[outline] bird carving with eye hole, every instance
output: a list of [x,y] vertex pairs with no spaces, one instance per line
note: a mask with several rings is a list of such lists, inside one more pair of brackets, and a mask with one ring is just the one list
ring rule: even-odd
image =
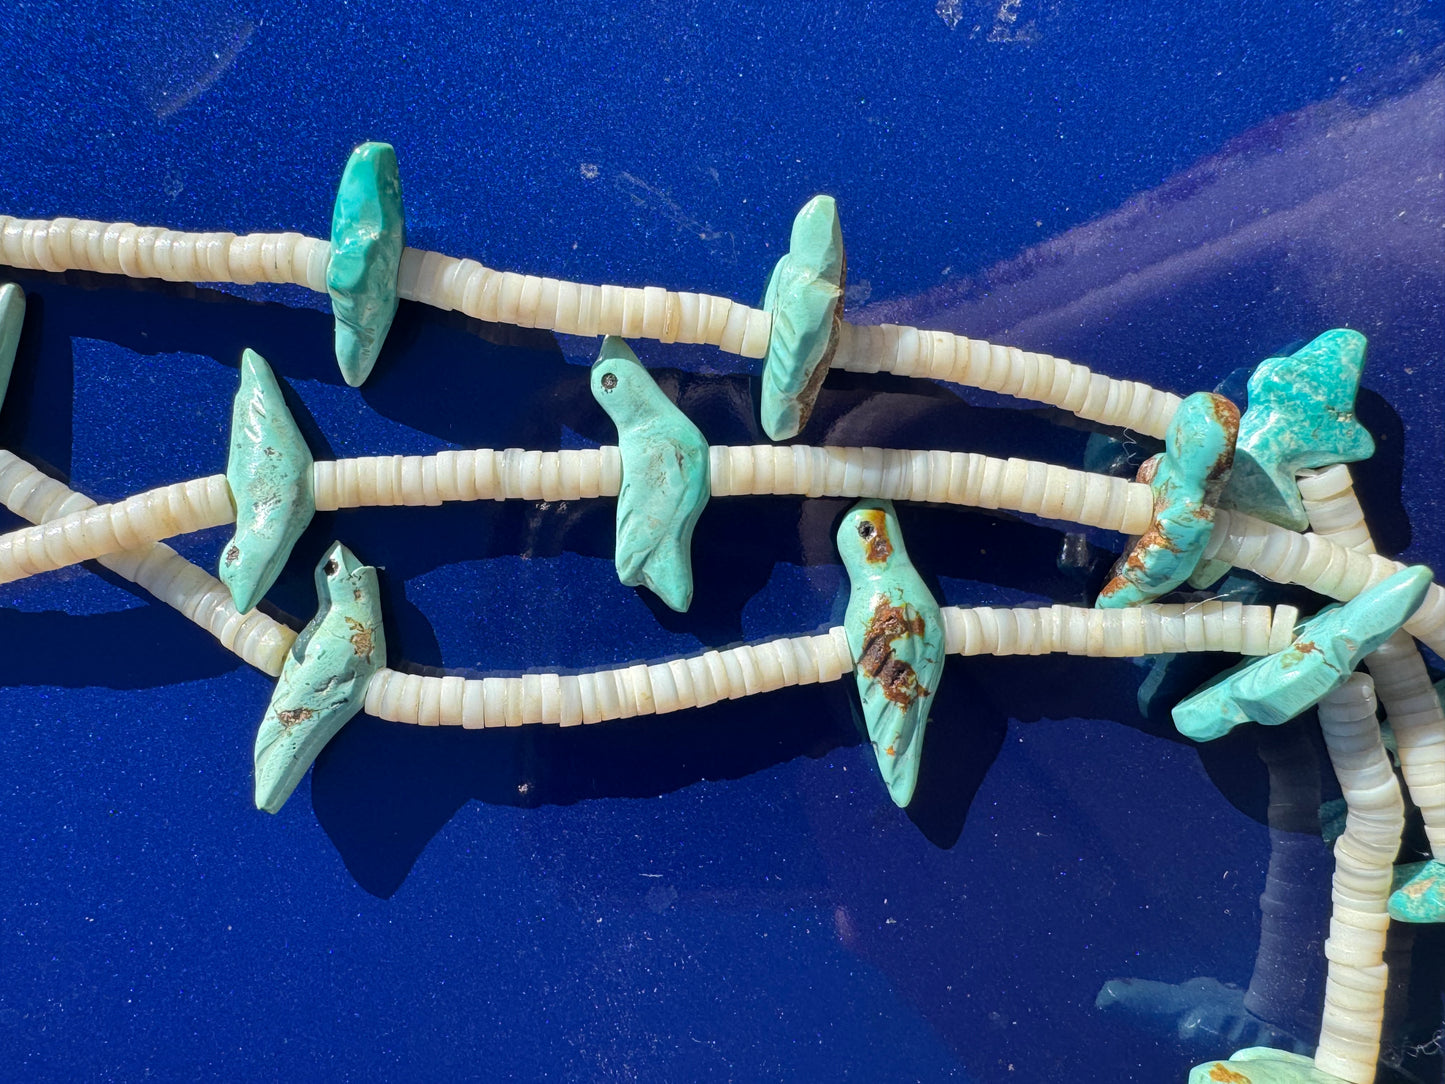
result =
[[690,556],[692,533],[710,494],[709,449],[699,430],[659,387],[622,339],[608,336],[591,371],[592,394],[617,427],[622,469],[616,524],[615,562],[620,581],[627,586],[645,585],[674,611],[684,612],[690,606],[694,585]]
[[941,611],[908,557],[891,501],[864,500],[852,507],[844,517],[835,538],[852,586],[843,625],[854,661],[865,726],[891,797],[901,807],[910,804],[916,785],[928,712],[943,669],[945,646]]

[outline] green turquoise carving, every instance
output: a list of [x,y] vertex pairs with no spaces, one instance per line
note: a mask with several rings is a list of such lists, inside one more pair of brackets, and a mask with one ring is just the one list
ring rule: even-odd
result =
[[1259,364],[1248,381],[1248,407],[1241,419],[1233,474],[1221,498],[1222,506],[1242,511],[1293,530],[1308,530],[1308,520],[1294,477],[1299,470],[1364,460],[1374,453],[1374,440],[1355,418],[1354,406],[1365,358],[1365,337],[1354,330],[1338,329],[1326,332],[1290,356],[1269,358]]
[[404,244],[404,218],[398,164],[392,145],[368,141],[354,150],[344,170],[334,205],[327,283],[335,320],[335,352],[342,373],[349,386],[360,386],[371,372],[396,312],[398,271]]
[[843,623],[852,655],[864,719],[884,781],[894,802],[906,808],[915,791],[929,709],[943,671],[945,656],[944,626],[940,609],[910,561],[891,501],[863,500],[845,515],[835,538],[852,588]]
[[237,514],[235,534],[221,552],[218,576],[230,591],[237,609],[244,614],[255,607],[280,574],[294,545],[314,516],[313,461],[309,449],[287,406],[270,367],[262,357],[250,349],[244,350],[240,367],[241,383],[233,404],[231,439],[226,475]]
[[1239,419],[1238,409],[1226,397],[1210,392],[1199,392],[1184,398],[1165,433],[1165,452],[1150,458],[1140,469],[1137,480],[1149,484],[1153,495],[1153,516],[1149,530],[1132,543],[1099,595],[1096,605],[1102,608],[1119,608],[1147,603],[1184,583],[1195,571],[1212,534],[1217,499],[1230,474]]
[[1426,862],[1397,867],[1396,874],[1398,886],[1388,899],[1388,913],[1396,920],[1416,924],[1445,922],[1445,863],[1432,859]]
[[319,606],[317,614],[302,631],[288,655],[255,742],[255,799],[257,807],[273,814],[280,810],[322,748],[363,706],[369,681],[387,659],[376,570],[362,564],[343,544],[335,543],[317,567],[316,578]]
[[606,337],[591,371],[591,392],[617,427],[622,467],[616,529],[615,563],[621,583],[630,586],[645,585],[675,611],[687,611],[694,593],[690,553],[693,530],[710,495],[710,465],[708,447],[698,428],[667,398],[622,338]]
[[[1395,889],[1389,900],[1388,909],[1390,916],[1402,922],[1419,923],[1445,923],[1445,863],[1432,859],[1426,862],[1403,864],[1395,868]],[[1393,740],[1393,731],[1388,722],[1382,728],[1382,738],[1387,734],[1386,745],[1398,763],[1398,743]],[[1445,704],[1445,679],[1434,685],[1436,696]]]
[[1398,630],[1420,606],[1433,577],[1426,566],[1412,566],[1398,572],[1343,605],[1329,607],[1297,628],[1293,644],[1280,652],[1236,667],[1176,706],[1172,717],[1180,733],[1197,741],[1213,740],[1249,720],[1276,726],[1300,714],[1345,681],[1364,658]]
[[0,406],[3,404],[12,373],[25,313],[25,298],[22,290],[14,283],[0,284]]
[[1342,1079],[1317,1068],[1310,1056],[1264,1047],[1250,1047],[1238,1051],[1227,1061],[1211,1061],[1191,1069],[1188,1084],[1296,1084],[1349,1084]]
[[773,441],[794,438],[807,422],[838,341],[842,318],[846,262],[836,204],[832,197],[820,194],[807,203],[794,219],[789,252],[779,260],[769,278],[762,305],[773,317],[763,377],[760,409],[762,428]]

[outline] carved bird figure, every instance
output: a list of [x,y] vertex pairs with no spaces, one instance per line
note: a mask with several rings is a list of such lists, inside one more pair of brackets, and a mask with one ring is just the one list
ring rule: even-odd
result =
[[916,785],[928,712],[942,673],[945,655],[944,629],[940,609],[908,557],[893,506],[887,500],[863,500],[845,515],[835,537],[852,589],[843,623],[853,657],[865,724],[890,796],[900,808],[910,803]]
[[663,392],[622,339],[607,336],[591,372],[591,388],[595,398],[617,426],[622,469],[617,515],[615,561],[620,581],[627,586],[645,585],[675,611],[687,611],[694,591],[689,549],[694,528],[710,494],[709,449],[699,430]]
[[255,800],[258,808],[274,813],[280,809],[323,747],[364,705],[369,680],[387,659],[376,569],[362,564],[344,545],[335,542],[316,569],[319,611],[303,630],[288,653],[269,706],[258,731],[255,746]]

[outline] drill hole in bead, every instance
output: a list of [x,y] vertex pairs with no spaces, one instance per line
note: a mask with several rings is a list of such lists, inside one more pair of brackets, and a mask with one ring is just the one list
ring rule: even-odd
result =
[[613,373],[604,373],[601,379],[601,384],[604,391],[611,391],[617,386],[618,380],[617,376]]

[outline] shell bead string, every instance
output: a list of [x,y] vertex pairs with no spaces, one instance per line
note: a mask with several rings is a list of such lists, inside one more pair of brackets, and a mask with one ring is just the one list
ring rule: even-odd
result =
[[[773,310],[752,308],[722,297],[650,287],[594,286],[494,270],[477,262],[404,247],[404,215],[396,153],[385,143],[359,145],[342,172],[329,241],[292,232],[256,234],[198,233],[71,218],[23,219],[0,215],[0,264],[50,272],[78,270],[179,282],[282,283],[330,294],[337,317],[337,358],[347,383],[362,384],[380,350],[398,297],[487,321],[590,337],[612,336],[709,345],[747,358],[768,359],[765,379],[779,402],[767,434],[776,441],[794,436],[805,422],[827,367],[943,380],[1049,404],[1102,424],[1162,437],[1180,398],[1134,381],[1116,380],[1062,359],[943,332],[890,325],[854,326],[842,320],[842,243],[832,198],[817,197],[803,208],[793,226],[794,250],[782,258],[771,279]],[[775,338],[775,324],[787,330]]]
[[[841,626],[820,634],[750,644],[657,664],[635,664],[579,674],[544,674],[476,678],[423,676],[380,667],[366,684],[365,710],[381,719],[425,725],[458,725],[469,728],[540,724],[571,725],[668,712],[798,684],[837,680],[855,667]],[[943,607],[941,612],[946,652],[964,655],[1062,653],[1112,658],[1181,651],[1223,651],[1262,656],[1285,645],[1297,613],[1292,609],[1213,601],[1200,604],[1160,604],[1118,612],[1059,605],[1043,608]],[[163,544],[155,543],[102,560],[102,564],[140,585],[214,635],[229,650],[264,672],[277,677],[298,635],[262,612],[238,613],[224,584]],[[46,515],[89,501],[6,450],[0,450],[0,502],[21,516],[43,522]]]
[[[1445,719],[1412,636],[1400,629],[1363,661],[1371,676],[1357,674],[1321,701],[1318,711],[1323,738],[1346,804],[1345,830],[1335,844],[1330,934],[1325,944],[1327,972],[1320,1038],[1315,1055],[1315,1067],[1346,1080],[1372,1080],[1378,1056],[1388,987],[1384,957],[1393,866],[1404,828],[1404,806],[1400,787],[1386,753],[1376,715],[1376,696],[1390,718],[1410,716],[1406,727],[1416,721],[1406,744],[1417,747],[1421,730],[1431,730],[1436,741],[1445,741]],[[1295,472],[1300,502],[1311,529],[1365,554],[1376,552],[1345,463],[1337,463],[1322,471],[1308,468]],[[1421,692],[1430,701],[1422,713]]]

